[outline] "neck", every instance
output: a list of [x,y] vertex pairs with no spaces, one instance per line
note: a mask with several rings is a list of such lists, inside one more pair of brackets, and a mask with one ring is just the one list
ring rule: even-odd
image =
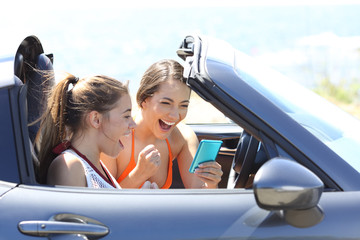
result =
[[88,137],[85,135],[81,137],[74,137],[71,141],[72,146],[82,154],[95,166],[99,169],[101,169],[100,160],[100,153],[96,144],[95,144],[88,140],[93,138],[89,137]]
[[140,112],[135,119],[136,125],[135,131],[136,133],[136,138],[138,138],[141,142],[156,143],[154,142],[158,139],[156,137],[147,125],[142,115],[142,111],[140,111]]

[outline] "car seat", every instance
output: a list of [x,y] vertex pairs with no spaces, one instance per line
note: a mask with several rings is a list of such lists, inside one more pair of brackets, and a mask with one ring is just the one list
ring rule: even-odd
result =
[[55,82],[53,63],[53,54],[44,54],[42,46],[38,38],[34,36],[29,36],[22,41],[15,55],[14,68],[14,73],[21,81],[24,86],[22,92],[25,92],[19,97],[23,96],[24,100],[19,103],[26,102],[24,111],[26,120],[32,158],[35,169],[35,175],[39,165],[39,163],[34,145],[35,138],[40,126],[40,122],[39,120],[46,108],[48,94]]

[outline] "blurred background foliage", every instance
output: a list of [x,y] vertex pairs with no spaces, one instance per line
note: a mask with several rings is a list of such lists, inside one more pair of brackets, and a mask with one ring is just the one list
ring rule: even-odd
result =
[[322,79],[313,90],[318,94],[323,97],[332,102],[347,112],[351,114],[360,119],[360,83],[359,79],[354,79],[350,80],[344,79],[337,83],[333,83],[327,78]]

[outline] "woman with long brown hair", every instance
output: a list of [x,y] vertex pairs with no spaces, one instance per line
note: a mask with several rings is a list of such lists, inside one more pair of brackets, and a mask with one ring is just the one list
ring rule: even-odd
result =
[[124,147],[119,137],[130,134],[135,124],[131,116],[131,102],[127,85],[115,79],[103,75],[87,77],[79,79],[69,74],[55,86],[50,94],[46,111],[42,119],[41,126],[37,138],[37,143],[40,148],[39,152],[40,168],[38,180],[42,184],[78,186],[97,188],[120,188],[115,180],[100,160],[100,153],[103,152],[110,156],[116,157]]

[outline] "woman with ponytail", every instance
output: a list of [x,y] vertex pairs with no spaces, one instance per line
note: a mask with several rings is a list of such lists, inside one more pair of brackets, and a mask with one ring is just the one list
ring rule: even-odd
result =
[[38,181],[43,184],[77,186],[97,188],[121,188],[100,160],[100,152],[116,157],[123,148],[120,137],[131,133],[131,129],[136,126],[131,116],[131,100],[128,91],[127,85],[115,79],[105,76],[95,76],[79,79],[69,74],[54,87],[49,97],[47,110],[42,118],[40,129],[37,136],[37,144],[40,148],[39,154],[40,166]]

